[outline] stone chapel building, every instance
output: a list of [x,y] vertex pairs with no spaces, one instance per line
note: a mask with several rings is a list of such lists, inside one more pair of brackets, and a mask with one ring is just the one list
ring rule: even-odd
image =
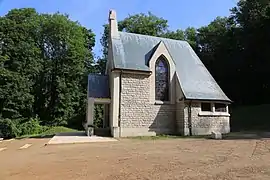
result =
[[105,123],[110,132],[113,137],[140,136],[148,136],[159,134],[198,135],[211,134],[213,131],[227,134],[230,130],[230,115],[228,111],[228,106],[231,101],[224,93],[191,47],[186,41],[182,41],[118,31],[116,16],[116,12],[112,9],[109,13],[109,24],[110,30],[108,56],[105,75],[94,74],[90,74],[88,78],[88,99],[87,118],[86,125],[93,125],[93,104],[105,104]]

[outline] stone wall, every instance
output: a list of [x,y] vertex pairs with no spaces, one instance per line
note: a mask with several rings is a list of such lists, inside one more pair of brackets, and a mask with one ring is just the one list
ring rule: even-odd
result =
[[[191,113],[192,135],[200,135],[211,134],[211,132],[216,131],[222,133],[226,133],[230,132],[230,117],[227,115],[200,115],[199,114],[201,110],[200,102],[195,102],[191,104]],[[185,103],[184,114],[184,129],[185,135],[189,135],[188,120],[188,105],[189,104]]]
[[184,135],[185,124],[184,119],[184,108],[185,104],[184,101],[180,101],[176,103],[176,134],[179,135]]
[[175,132],[176,123],[175,120],[175,104],[160,104],[158,105],[150,101],[150,75],[138,74],[131,74],[123,73],[121,81],[122,81],[121,102],[121,111],[120,132],[121,136],[132,136],[149,135],[153,135],[161,133],[171,133]]
[[[130,136],[143,136],[161,134],[167,134],[169,133],[183,135],[189,135],[188,118],[188,103],[183,101],[177,101],[176,103],[162,104],[156,104],[151,97],[151,79],[151,75],[141,74],[123,73],[121,80],[121,95],[120,106],[121,110],[120,117],[120,125],[119,132],[121,137]],[[193,135],[198,135],[211,134],[211,132],[216,131],[223,133],[228,133],[230,130],[230,117],[227,115],[199,115],[201,110],[200,102],[192,102],[191,107],[191,127]]]

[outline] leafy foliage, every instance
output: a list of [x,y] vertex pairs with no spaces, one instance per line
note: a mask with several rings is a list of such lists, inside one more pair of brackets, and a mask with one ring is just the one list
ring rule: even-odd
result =
[[101,128],[103,127],[103,120],[104,116],[103,118],[104,110],[104,105],[98,104],[97,103],[94,107],[94,127]]
[[198,44],[202,47],[199,55],[217,81],[232,100],[234,100],[235,104],[261,104],[268,103],[270,99],[269,93],[270,89],[269,85],[270,85],[269,77],[270,73],[269,68],[270,67],[269,54],[268,50],[270,46],[269,41],[270,36],[269,35],[270,26],[269,22],[270,16],[270,1],[268,0],[261,1],[253,0],[239,0],[237,7],[232,8],[230,17],[224,18],[218,18],[207,26],[198,29],[199,33],[199,40]]
[[17,127],[15,122],[13,121],[15,120],[7,119],[0,119],[0,137],[5,138],[10,138],[15,137],[20,135],[20,131]]
[[18,124],[18,128],[20,131],[20,135],[24,135],[28,134],[26,135],[35,134],[39,134],[47,130],[48,128],[49,127],[42,126],[40,125],[39,120],[38,118],[30,118],[32,119],[28,120],[25,122]]
[[167,20],[164,19],[156,16],[154,15],[150,12],[147,13],[149,14],[144,14],[142,13],[133,15],[126,18],[122,21],[120,21],[118,26],[120,31],[137,33],[138,34],[142,34],[154,36],[159,36],[163,35],[164,32],[166,32],[168,27]]
[[[76,22],[71,21],[66,15],[57,14],[39,14],[33,9],[28,8],[24,9],[13,9],[6,15],[0,18],[0,118],[12,120],[18,118],[31,120],[24,123],[23,133],[27,133],[39,131],[39,123],[30,118],[40,117],[40,125],[70,125],[69,121],[76,118],[85,118],[85,115],[87,75],[93,70],[92,64],[93,60],[93,56],[91,52],[95,42],[93,33]],[[81,125],[82,119],[77,119],[76,123]],[[35,127],[28,127],[33,125]]]

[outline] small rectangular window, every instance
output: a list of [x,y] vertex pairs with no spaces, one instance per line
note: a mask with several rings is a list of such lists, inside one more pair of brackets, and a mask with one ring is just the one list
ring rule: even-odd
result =
[[201,103],[201,111],[212,111],[211,108],[211,103]]
[[215,106],[215,112],[227,112],[226,104],[216,103]]

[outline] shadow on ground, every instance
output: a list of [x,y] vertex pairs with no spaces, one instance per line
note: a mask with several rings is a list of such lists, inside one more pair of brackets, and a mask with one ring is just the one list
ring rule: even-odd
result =
[[86,136],[85,132],[83,131],[79,131],[81,132],[68,132],[58,133],[55,135],[60,136]]
[[[269,138],[270,140],[270,132],[254,131],[241,131],[239,132],[232,132],[228,134],[223,134],[222,136],[222,140],[234,140],[257,139],[257,140],[261,139],[265,139]],[[169,139],[214,139],[210,137],[212,136],[210,135],[188,136],[165,135],[160,134],[162,135],[152,136],[144,136],[130,137],[126,137],[129,139],[133,139],[150,140]],[[73,137],[71,136],[81,137],[86,136],[85,132],[83,131],[80,131],[76,132],[65,132],[49,135],[36,135],[25,137],[20,137],[15,139],[35,138],[39,139],[46,138],[51,138],[55,136],[56,135],[60,137],[62,136],[69,137],[67,136]],[[110,137],[108,136],[100,136],[103,137]]]
[[[221,140],[238,140],[253,139],[257,139],[257,140],[261,139],[265,139],[270,138],[270,132],[254,132],[256,131],[248,132],[241,131],[239,132],[232,132],[228,134],[223,134]],[[152,136],[145,136],[129,137],[126,138],[130,139],[149,140],[153,140],[172,139],[209,139],[213,140],[214,139],[210,136],[212,135],[200,135],[194,136],[196,135],[190,136],[182,136],[172,135],[168,135],[160,134],[162,135]]]
[[227,134],[223,135],[223,139],[226,140],[236,140],[240,139],[238,140],[249,139],[263,139],[270,138],[270,132],[234,132]]
[[20,139],[31,138],[41,139],[45,138],[43,139],[47,138],[51,138],[56,135],[54,134],[50,135],[37,135],[22,137],[21,137],[14,138],[19,140]]

